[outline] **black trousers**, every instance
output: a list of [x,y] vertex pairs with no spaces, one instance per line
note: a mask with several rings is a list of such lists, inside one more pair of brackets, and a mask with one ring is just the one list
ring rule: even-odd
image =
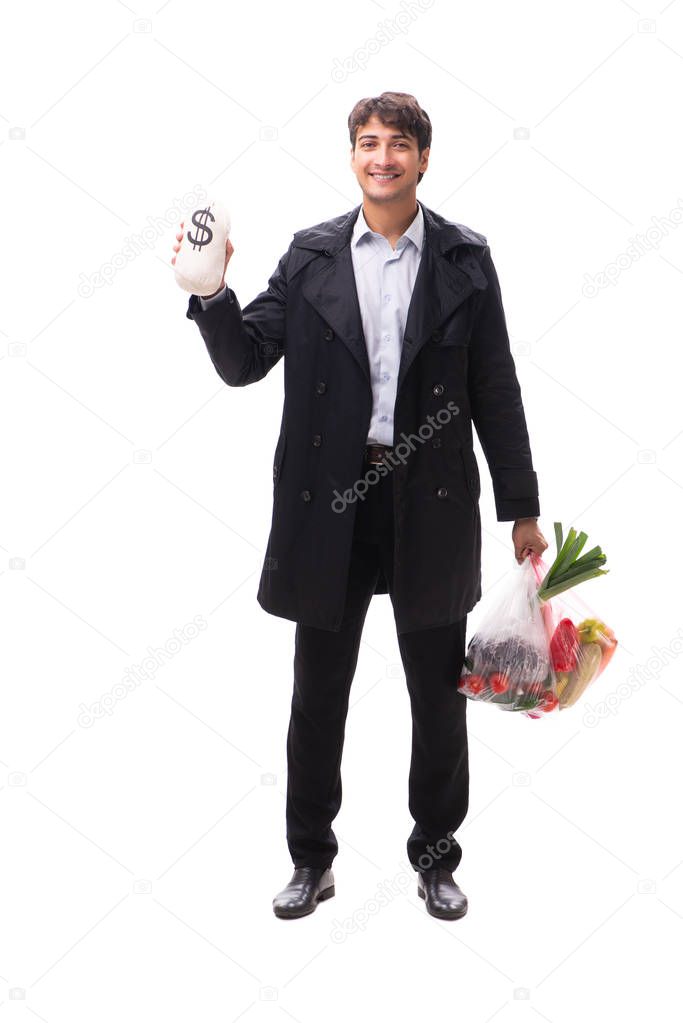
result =
[[[295,637],[294,682],[287,742],[288,776],[286,810],[287,842],[294,866],[330,867],[339,847],[331,824],[340,810],[342,795],[341,762],[350,689],[356,667],[364,621],[380,569],[383,565],[391,597],[393,582],[393,526],[392,471],[369,489],[357,508],[344,617],[339,633],[297,624]],[[450,625],[396,635],[410,697],[412,720],[412,749],[409,776],[409,809],[415,823],[407,842],[408,860],[416,871],[438,865],[454,871],[461,860],[462,850],[454,835],[467,814],[469,781],[466,717],[467,698],[456,689],[465,655],[466,617]]]

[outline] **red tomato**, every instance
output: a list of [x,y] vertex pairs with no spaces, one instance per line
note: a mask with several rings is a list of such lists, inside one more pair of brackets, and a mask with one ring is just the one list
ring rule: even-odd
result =
[[484,677],[480,675],[471,674],[466,678],[467,688],[474,694],[478,694],[486,687],[486,681]]
[[558,706],[559,700],[557,696],[550,690],[549,690],[544,693],[544,695],[538,708],[546,712],[551,712]]
[[509,678],[505,673],[495,672],[489,676],[489,684],[493,693],[502,693],[508,690],[509,684]]

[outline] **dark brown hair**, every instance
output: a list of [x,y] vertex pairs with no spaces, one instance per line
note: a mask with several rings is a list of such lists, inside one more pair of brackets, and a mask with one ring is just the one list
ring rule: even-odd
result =
[[[386,91],[379,96],[364,98],[357,102],[349,116],[348,123],[351,145],[355,151],[358,128],[367,122],[375,113],[385,126],[397,127],[403,132],[416,138],[420,154],[431,145],[432,127],[428,114],[420,107],[415,97],[406,93]],[[421,171],[418,176],[418,184],[424,175]]]

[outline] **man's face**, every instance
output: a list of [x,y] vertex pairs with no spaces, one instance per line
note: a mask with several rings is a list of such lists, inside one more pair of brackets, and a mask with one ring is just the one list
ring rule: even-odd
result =
[[376,202],[404,200],[416,190],[418,173],[426,171],[429,155],[429,147],[419,154],[416,138],[402,133],[396,126],[384,126],[377,115],[373,115],[366,123],[358,128],[355,147],[351,155],[351,166],[365,196]]

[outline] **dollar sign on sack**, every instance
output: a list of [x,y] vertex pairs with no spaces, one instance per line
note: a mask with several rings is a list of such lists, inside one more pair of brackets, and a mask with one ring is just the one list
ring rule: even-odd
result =
[[[204,246],[212,241],[213,233],[207,223],[208,218],[215,223],[215,218],[210,211],[210,206],[205,209],[195,211],[192,216],[192,222],[198,229],[197,236],[193,238],[188,229],[188,239],[193,245],[193,251]],[[201,236],[198,231],[202,232]]]

